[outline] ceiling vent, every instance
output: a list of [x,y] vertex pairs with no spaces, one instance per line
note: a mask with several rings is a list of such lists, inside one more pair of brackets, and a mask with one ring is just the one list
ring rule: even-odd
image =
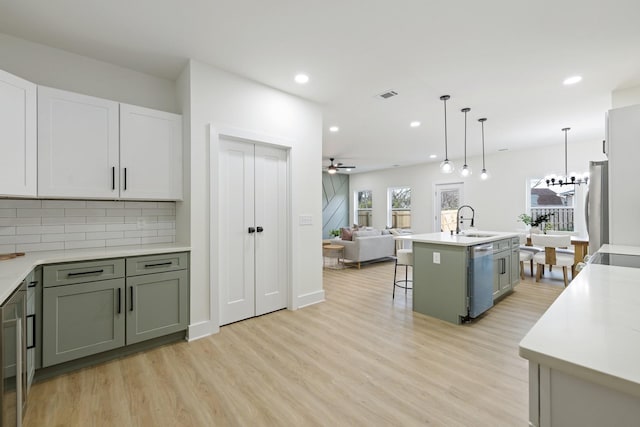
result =
[[392,97],[397,96],[398,94],[397,92],[392,90],[388,90],[375,96],[378,98],[383,99],[388,99]]

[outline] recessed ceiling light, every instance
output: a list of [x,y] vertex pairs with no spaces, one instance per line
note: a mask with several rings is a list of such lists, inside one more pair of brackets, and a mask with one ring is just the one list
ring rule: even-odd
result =
[[421,124],[421,122],[417,121],[413,121],[410,123],[410,127],[419,127]]
[[438,157],[437,156],[436,154],[432,154],[428,157],[433,159]]
[[299,84],[306,84],[309,80],[309,76],[305,74],[297,74],[294,78],[295,82]]
[[574,76],[572,76],[565,79],[563,82],[564,85],[572,85],[577,83],[581,81],[582,79],[582,77],[578,75]]
[[337,126],[331,126],[330,128],[329,126],[329,131],[332,132],[337,132],[339,131],[339,127]]

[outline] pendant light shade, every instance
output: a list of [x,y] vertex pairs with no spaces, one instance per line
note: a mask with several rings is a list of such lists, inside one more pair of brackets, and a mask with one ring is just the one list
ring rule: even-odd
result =
[[467,107],[460,110],[464,113],[464,164],[460,172],[460,176],[464,178],[469,177],[472,173],[471,169],[467,163],[467,114],[471,109]]
[[441,162],[440,167],[441,172],[449,174],[453,172],[455,168],[452,162],[448,158],[448,152],[447,129],[447,116],[446,101],[450,99],[450,95],[444,95],[440,97],[444,104],[444,130],[445,152],[445,159]]
[[482,180],[486,180],[490,177],[486,169],[485,162],[485,153],[484,132],[484,122],[488,119],[484,118],[481,118],[477,120],[481,123],[482,135],[482,169],[480,177]]

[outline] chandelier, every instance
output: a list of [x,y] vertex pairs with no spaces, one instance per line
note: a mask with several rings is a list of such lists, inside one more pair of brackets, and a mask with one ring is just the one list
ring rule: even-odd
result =
[[554,174],[549,176],[545,177],[545,179],[547,186],[579,185],[588,183],[588,173],[586,173],[579,175],[574,172],[573,171],[570,175],[567,171],[567,133],[571,128],[564,128],[561,130],[565,133],[564,144],[564,150],[565,162],[564,175],[558,176]]

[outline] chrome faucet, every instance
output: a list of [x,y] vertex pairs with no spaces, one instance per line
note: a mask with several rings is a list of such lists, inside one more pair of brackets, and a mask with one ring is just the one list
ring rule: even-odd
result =
[[[470,206],[468,205],[463,205],[458,208],[456,216],[456,234],[459,234],[461,230],[460,229],[460,225],[465,218],[460,216],[460,211],[464,208],[466,207],[472,210],[472,216],[470,219],[471,220],[470,225],[470,227],[474,227],[475,210]],[[468,220],[469,218],[466,218]]]

